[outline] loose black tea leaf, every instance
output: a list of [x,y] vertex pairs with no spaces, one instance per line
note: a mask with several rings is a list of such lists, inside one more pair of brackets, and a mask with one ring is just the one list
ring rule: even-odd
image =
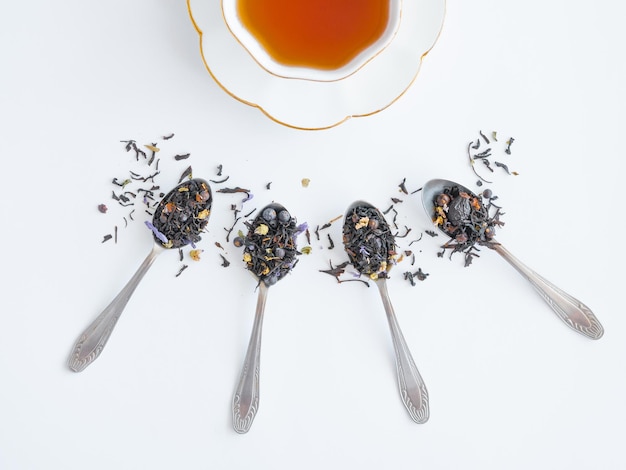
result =
[[211,180],[209,181],[216,184],[220,184],[226,182],[230,177],[231,176],[227,176],[220,180]]
[[178,182],[181,183],[184,179],[188,178],[192,178],[192,167],[190,166],[186,168],[181,175]]
[[406,179],[405,177],[399,185],[400,191],[404,193],[404,194],[408,194],[408,192],[405,185],[406,181]]
[[489,148],[484,151],[473,155],[473,158],[485,158],[489,156],[491,156],[491,148]]
[[429,275],[428,273],[424,273],[421,268],[418,268],[418,271],[414,272],[413,275],[415,277],[419,280],[422,281],[426,280],[426,279]]
[[[122,187],[122,188],[131,183],[131,179],[125,179],[121,181],[120,182],[117,178],[113,178],[112,183],[118,186]],[[132,175],[132,172],[131,173]]]
[[225,256],[220,253],[219,256],[221,257],[222,261],[222,262],[221,266],[226,267],[230,266],[230,262],[225,258]]
[[338,283],[349,282],[362,282],[365,286],[369,287],[369,283],[362,279],[341,279],[341,275],[345,273],[345,268],[350,264],[349,261],[344,262],[338,265],[333,267],[332,263],[330,260],[329,263],[330,269],[324,270],[319,270],[319,272],[325,273],[335,277]]
[[328,239],[329,243],[328,250],[333,249],[335,245],[333,239],[332,239],[330,234],[327,234]]
[[412,240],[409,244],[410,247],[413,243],[415,243],[421,241],[422,237],[423,237],[423,233],[420,233],[420,237],[417,239]]
[[184,264],[183,264],[177,273],[175,277],[179,277],[182,273],[184,271],[188,268],[188,265]]
[[185,153],[187,154],[178,154],[174,156],[174,159],[177,161],[184,160],[190,157],[190,153]]
[[406,226],[403,228],[405,229],[405,233],[403,235],[399,235],[398,233],[395,234],[395,238],[406,238],[408,235],[412,230],[412,229]]
[[135,140],[130,140],[126,141],[121,141],[121,142],[126,144],[125,148],[128,153],[131,149],[135,152],[136,160],[138,161],[140,156],[141,156],[146,159],[146,154],[143,150],[139,149],[137,145]]
[[[468,143],[467,153],[471,166],[472,169],[475,174],[478,178],[486,183],[491,183],[491,182],[482,177],[477,171],[475,167],[475,164],[476,160],[472,157],[471,150],[472,149],[478,149],[480,145],[480,140],[477,140],[476,144],[472,144],[472,142]],[[483,162],[487,160],[482,160]]]
[[241,218],[242,217],[236,217],[234,221],[232,226],[229,228],[224,228],[224,229],[227,233],[225,238],[227,243],[228,241],[229,243],[230,235],[234,229],[237,223]]
[[479,131],[480,136],[483,138],[486,143],[486,144],[490,144],[490,141],[489,140],[482,131]]
[[230,188],[221,188],[217,190],[217,192],[222,193],[228,194],[237,193],[250,193],[250,189],[246,189],[236,186],[238,187]]
[[428,274],[423,272],[421,268],[418,268],[418,270],[414,272],[412,272],[408,271],[403,274],[404,279],[409,281],[412,286],[415,286],[416,284],[415,280],[424,281],[430,275]]
[[511,174],[507,165],[503,163],[496,161],[494,161],[494,164],[498,167],[502,168],[503,169],[508,173],[506,174]]
[[173,133],[170,134],[162,137],[163,140],[169,140],[174,137],[175,134]]
[[102,242],[103,243],[112,239],[114,237],[110,234],[108,234],[104,236]]
[[507,140],[507,146],[505,150],[505,153],[509,155],[511,154],[511,146],[513,143],[515,139],[512,137]]
[[156,143],[154,143],[150,145],[146,145],[146,149],[147,148],[151,151],[151,155],[148,161],[148,165],[150,166],[154,162],[156,155],[156,153],[160,151],[160,149],[158,148]]
[[142,176],[135,173],[131,172],[131,178],[134,180],[145,182],[152,181],[150,182],[154,183],[154,178],[160,174],[160,171],[156,171],[152,174],[147,176]]

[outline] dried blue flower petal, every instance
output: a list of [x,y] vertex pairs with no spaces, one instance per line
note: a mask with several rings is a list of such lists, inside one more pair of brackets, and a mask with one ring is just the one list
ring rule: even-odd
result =
[[309,227],[307,222],[305,222],[303,223],[298,225],[296,228],[294,235],[297,235],[306,231]]
[[145,221],[146,226],[154,233],[155,237],[159,239],[162,243],[167,244],[169,241],[167,237],[162,233],[149,221]]

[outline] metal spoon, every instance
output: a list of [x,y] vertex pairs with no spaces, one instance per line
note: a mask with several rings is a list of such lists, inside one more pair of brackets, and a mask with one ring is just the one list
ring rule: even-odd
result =
[[295,265],[296,247],[295,239],[297,232],[296,221],[282,205],[274,203],[263,208],[251,224],[247,224],[249,232],[245,239],[244,258],[247,269],[251,271],[259,281],[258,286],[259,291],[254,322],[250,339],[239,381],[235,390],[232,403],[233,427],[237,433],[246,433],[250,429],[259,407],[259,394],[261,335],[264,311],[269,287],[285,277]]
[[402,333],[389,297],[386,281],[388,272],[393,262],[392,255],[395,251],[395,241],[387,223],[380,211],[370,204],[363,201],[357,201],[350,206],[345,215],[343,233],[343,242],[350,260],[354,267],[363,275],[374,281],[379,290],[385,310],[390,328],[395,354],[398,381],[401,399],[413,420],[417,423],[425,423],[429,418],[429,406],[428,393],[424,382],[416,366]]
[[152,225],[154,244],[152,249],[128,283],[104,310],[80,336],[74,346],[68,362],[69,368],[76,372],[82,371],[99,357],[127,303],[138,285],[158,255],[168,248],[179,248],[190,243],[194,243],[200,240],[200,233],[207,224],[212,202],[211,190],[207,182],[197,178],[183,182],[177,186],[164,197],[155,210]]
[[[516,258],[502,245],[497,243],[493,237],[488,246],[492,248],[514,267],[523,277],[527,279],[551,308],[564,323],[577,332],[591,339],[600,339],[605,331],[597,318],[587,306],[578,300],[554,285],[529,268]],[[445,188],[457,187],[472,197],[478,197],[467,188],[457,183],[442,179],[434,179],[427,182],[422,189],[422,203],[427,214],[435,220],[435,201],[439,194],[443,193]],[[443,233],[449,236],[443,229]]]

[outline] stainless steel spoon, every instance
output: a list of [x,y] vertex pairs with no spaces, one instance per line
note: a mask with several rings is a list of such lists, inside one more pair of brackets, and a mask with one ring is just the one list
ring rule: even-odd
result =
[[344,221],[343,242],[350,260],[354,267],[363,275],[374,281],[380,293],[387,317],[391,333],[395,354],[398,383],[401,399],[413,420],[420,424],[425,423],[429,418],[429,401],[427,389],[415,363],[402,333],[389,297],[386,280],[393,261],[391,255],[395,248],[395,240],[381,212],[372,205],[363,201],[356,201],[347,210]]
[[210,187],[206,181],[197,178],[180,183],[161,200],[154,213],[152,226],[154,242],[153,248],[132,277],[121,291],[79,337],[74,346],[68,361],[69,368],[76,372],[82,371],[99,357],[127,303],[138,285],[159,254],[168,248],[179,248],[187,244],[201,240],[199,234],[207,224],[212,202]]
[[241,434],[249,431],[258,411],[260,394],[260,356],[263,316],[269,287],[285,277],[295,265],[296,247],[295,239],[297,232],[296,221],[282,205],[274,203],[264,207],[249,227],[249,232],[245,239],[244,258],[247,267],[258,280],[258,297],[254,322],[250,339],[239,380],[234,393],[232,403],[233,425],[235,431]]
[[[492,238],[489,245],[516,269],[523,277],[527,279],[545,301],[565,324],[577,332],[591,339],[600,339],[605,331],[597,318],[587,306],[559,288],[529,268],[514,256],[502,245],[498,243]],[[474,193],[467,188],[457,183],[443,179],[434,179],[427,182],[422,189],[422,203],[427,214],[434,220],[435,208],[435,201],[438,195],[442,193],[446,187],[457,187],[471,196],[475,197]],[[445,235],[449,236],[446,232],[442,230]]]

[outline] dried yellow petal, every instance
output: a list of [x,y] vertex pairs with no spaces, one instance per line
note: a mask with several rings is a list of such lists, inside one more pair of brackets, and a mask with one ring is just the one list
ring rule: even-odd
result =
[[258,235],[265,235],[269,232],[269,228],[267,225],[263,224],[260,224],[255,228],[254,233]]
[[246,253],[243,254],[243,261],[247,263],[251,262],[252,258],[250,254],[246,252]]
[[210,214],[210,211],[207,209],[205,209],[199,213],[197,217],[199,219],[203,219],[207,218]]
[[301,181],[302,186],[306,188],[307,187],[308,187],[310,183],[310,179],[308,178],[303,178]]
[[192,249],[194,250],[190,250],[189,254],[192,260],[197,261],[201,260],[200,259],[200,254],[204,251],[200,249]]
[[367,226],[369,223],[369,217],[364,217],[359,220],[359,222],[355,225],[355,229],[358,230],[362,228]]

